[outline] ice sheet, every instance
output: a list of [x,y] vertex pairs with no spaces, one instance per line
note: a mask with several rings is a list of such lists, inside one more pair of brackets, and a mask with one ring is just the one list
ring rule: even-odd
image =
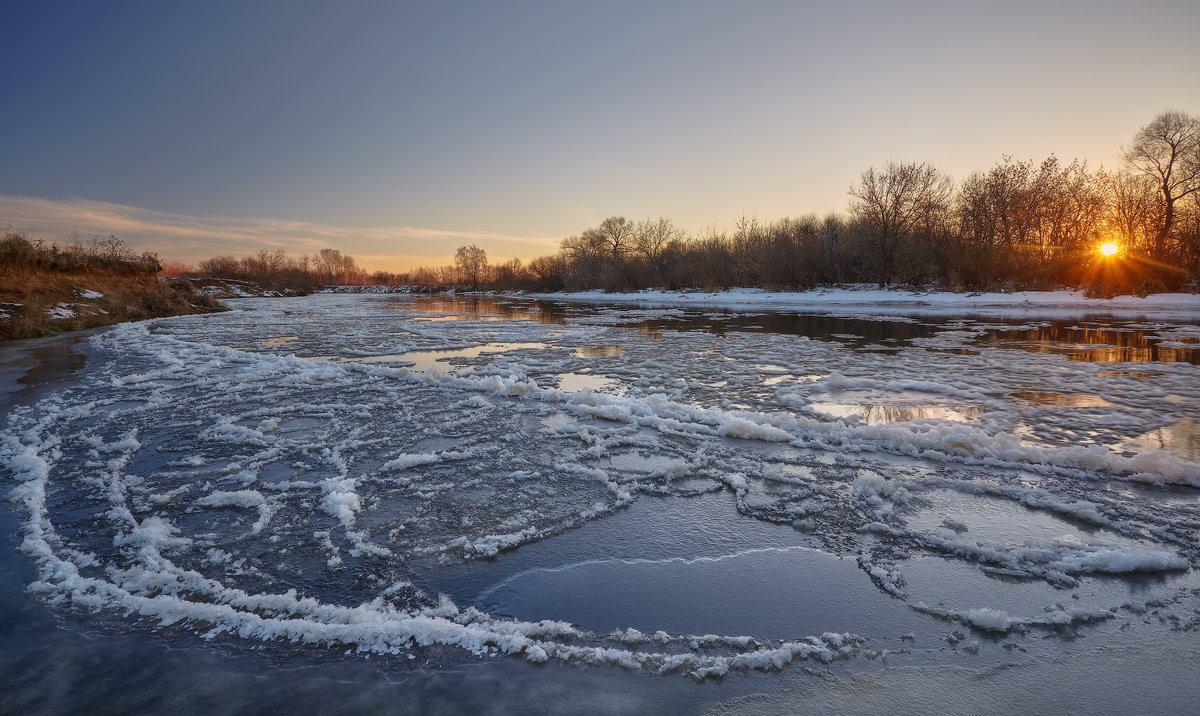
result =
[[[122,325],[90,339],[91,362],[77,385],[10,414],[0,451],[25,519],[23,548],[39,565],[38,592],[51,602],[126,612],[251,640],[341,644],[361,651],[396,654],[440,644],[478,655],[497,649],[537,662],[551,659],[715,676],[733,669],[778,669],[797,659],[831,660],[876,652],[870,627],[746,634],[671,633],[640,621],[637,630],[596,631],[534,614],[502,616],[412,585],[412,574],[504,555],[608,518],[649,495],[684,501],[716,491],[730,495],[740,516],[795,533],[819,559],[849,559],[862,573],[862,585],[934,624],[951,622],[984,632],[1021,632],[1085,626],[1152,602],[1188,612],[1180,593],[1196,560],[1200,469],[1187,452],[1153,448],[1138,437],[1197,417],[1197,367],[1186,363],[1141,365],[1138,376],[1054,354],[1020,354],[984,347],[970,353],[943,350],[978,334],[967,322],[946,327],[935,348],[912,342],[885,353],[847,349],[841,341],[761,332],[638,331],[661,310],[598,308],[555,321],[493,320],[491,313],[432,323],[423,305],[393,298],[335,295],[234,302],[234,313]],[[968,564],[1038,583],[1066,598],[1097,580],[1158,576],[1157,586],[1070,609],[1020,601],[935,604],[906,592],[905,565],[916,556],[923,566]],[[881,423],[820,409],[834,401],[909,409]],[[1012,540],[971,519],[982,512],[1016,524]],[[439,351],[426,371],[379,358]],[[1027,400],[1034,393],[1097,396],[1087,401]],[[732,556],[719,562],[735,573],[762,563]],[[703,583],[685,568],[671,584]],[[614,576],[631,568],[607,562]]]

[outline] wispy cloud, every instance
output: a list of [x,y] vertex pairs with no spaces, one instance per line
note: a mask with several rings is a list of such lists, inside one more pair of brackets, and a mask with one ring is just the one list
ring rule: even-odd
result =
[[253,218],[175,214],[125,205],[81,199],[58,200],[0,194],[0,224],[48,241],[66,242],[75,234],[84,240],[92,235],[116,235],[136,250],[158,252],[165,260],[191,262],[223,254],[244,255],[261,248],[284,249],[293,254],[312,253],[328,247],[356,256],[367,269],[407,269],[422,265],[450,263],[457,246],[469,243],[483,247],[494,261],[514,257],[527,258],[555,251],[559,238],[401,226],[379,227],[348,227],[272,218]]

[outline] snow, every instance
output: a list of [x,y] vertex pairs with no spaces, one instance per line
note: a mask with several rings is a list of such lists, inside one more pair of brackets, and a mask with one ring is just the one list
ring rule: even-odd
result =
[[972,625],[988,631],[1007,631],[1010,627],[1012,622],[1005,611],[986,608],[977,608],[968,611],[965,618]]
[[401,470],[415,466],[431,464],[439,461],[443,458],[434,454],[402,454],[385,463],[381,467],[382,470]]
[[71,304],[61,302],[50,308],[46,309],[46,313],[52,320],[59,320],[69,318],[73,318],[78,315],[75,310],[71,309]]
[[922,292],[891,288],[879,289],[865,285],[851,287],[823,288],[793,292],[770,292],[759,289],[731,289],[713,292],[644,290],[633,293],[606,293],[600,290],[531,295],[538,298],[605,303],[720,308],[823,309],[866,308],[877,314],[893,313],[1015,315],[1084,315],[1101,312],[1147,316],[1194,316],[1200,312],[1200,294],[1154,294],[1146,296],[1119,296],[1112,298],[1093,298],[1078,290],[995,292],[978,293]]
[[265,498],[260,492],[253,490],[241,490],[231,492],[215,491],[196,501],[197,505],[203,506],[220,507],[225,506],[248,507],[256,508],[265,503]]
[[[1139,363],[1136,376],[1102,374],[1122,367],[975,344],[981,324],[963,318],[883,353],[814,337],[751,330],[691,331],[682,309],[588,307],[541,321],[527,316],[431,321],[444,315],[408,297],[335,295],[233,301],[234,312],[121,325],[86,340],[90,361],[74,385],[10,413],[0,431],[0,461],[23,521],[22,548],[39,567],[33,590],[48,601],[132,614],[242,640],[337,645],[362,653],[405,654],[436,643],[476,655],[505,652],[535,663],[599,664],[708,678],[739,670],[783,669],[796,660],[834,661],[874,650],[870,629],[802,634],[670,634],[650,624],[597,634],[560,619],[510,619],[414,586],[468,561],[497,560],[613,516],[650,497],[684,501],[704,494],[724,494],[742,517],[786,531],[788,538],[846,559],[863,584],[932,624],[1014,635],[1091,624],[1152,601],[1187,618],[1186,590],[1200,554],[1194,538],[1200,465],[1178,450],[1127,448],[1129,438],[1200,417],[1198,367],[1187,363]],[[990,570],[1057,595],[1036,604],[985,599],[931,605],[910,596],[905,564],[914,557]],[[979,407],[954,419],[903,418],[877,424],[820,413],[821,403]],[[1140,574],[1153,581],[1071,610],[1072,597]],[[1096,395],[1104,405],[1046,405],[1019,398],[1030,391]],[[403,355],[436,350],[447,356],[426,371],[405,366]],[[1156,311],[1192,310],[1185,301],[1152,296]],[[1179,338],[1195,331],[1163,319],[1152,330]],[[562,388],[568,373],[604,379],[575,390]],[[821,293],[832,303],[864,292]]]
[[1014,631],[1023,631],[1040,627],[1060,627],[1106,620],[1117,616],[1114,612],[1106,610],[1068,609],[1058,606],[1039,615],[1026,617],[1010,616],[1006,611],[989,607],[982,607],[963,610],[956,610],[917,602],[912,606],[915,610],[945,619],[960,621],[964,624],[984,632],[999,633]]

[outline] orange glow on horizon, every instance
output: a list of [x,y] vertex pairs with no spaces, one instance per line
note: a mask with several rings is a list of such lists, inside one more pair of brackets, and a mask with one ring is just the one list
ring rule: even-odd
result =
[[1108,242],[1101,245],[1099,251],[1106,257],[1117,254],[1119,250],[1119,245],[1113,242]]

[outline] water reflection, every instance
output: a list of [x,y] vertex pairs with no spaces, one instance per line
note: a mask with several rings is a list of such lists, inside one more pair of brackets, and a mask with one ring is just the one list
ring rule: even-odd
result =
[[403,312],[416,312],[444,314],[440,317],[422,319],[429,321],[469,320],[476,321],[533,320],[540,323],[561,325],[566,323],[566,318],[573,313],[561,305],[548,302],[498,298],[489,296],[431,295],[430,296],[408,297],[390,296],[382,300],[385,308]]
[[[753,313],[672,308],[647,312],[646,308],[592,304],[574,304],[549,300],[491,296],[437,295],[429,296],[389,296],[381,299],[386,307],[399,311],[441,315],[419,317],[426,321],[473,320],[477,321],[530,320],[545,324],[563,325],[574,319],[584,319],[597,325],[629,328],[650,339],[661,339],[666,331],[702,331],[718,336],[739,332],[757,332],[800,336],[843,344],[858,350],[896,350],[918,338],[933,337],[957,324],[962,318],[881,316],[763,311]],[[1152,326],[1123,319],[1089,316],[1082,320],[1054,321],[1031,327],[1026,321],[988,319],[992,327],[970,343],[980,347],[1005,348],[1064,355],[1073,360],[1092,362],[1184,362],[1200,365],[1200,338],[1167,339],[1155,333]],[[942,348],[954,352],[974,352],[964,348]],[[617,357],[607,354],[586,357]]]
[[575,353],[578,357],[587,358],[604,358],[621,357],[624,353],[624,344],[619,345],[596,345],[580,346],[575,349]]
[[590,389],[595,392],[614,393],[619,393],[623,392],[619,384],[616,380],[600,375],[573,372],[569,372],[558,375],[558,389],[569,392],[577,392],[585,389]]
[[909,320],[887,320],[824,314],[810,314],[779,312],[735,313],[723,314],[718,321],[711,315],[684,313],[670,316],[649,318],[638,328],[650,336],[663,331],[704,331],[720,336],[728,333],[753,331],[767,333],[803,336],[820,340],[840,342],[855,346],[873,345],[882,342],[903,342],[936,334],[940,329],[937,323],[917,322]]
[[1098,396],[1084,393],[1065,393],[1049,391],[1021,391],[1012,393],[1013,397],[1026,401],[1042,405],[1061,407],[1112,407],[1112,403]]
[[1200,425],[1190,420],[1184,420],[1173,424],[1155,429],[1126,442],[1122,447],[1135,451],[1154,449],[1166,450],[1188,461],[1200,462]]
[[16,405],[31,404],[49,392],[51,386],[83,368],[86,362],[86,356],[74,349],[86,338],[108,328],[102,327],[79,331],[75,331],[65,336],[15,340],[0,343],[0,414],[6,413],[7,409]]
[[660,340],[663,336],[663,332],[648,325],[642,324],[644,325],[637,325],[635,329],[637,333],[655,340]]
[[830,416],[842,419],[856,417],[860,424],[875,425],[924,419],[936,419],[960,422],[972,420],[985,412],[986,408],[982,406],[949,406],[866,404],[818,402],[809,404],[812,409]]
[[[804,336],[821,340],[831,340],[858,346],[908,341],[914,338],[932,336],[938,331],[941,321],[923,322],[892,317],[887,320],[858,316],[772,312],[751,313],[670,309],[668,316],[658,312],[642,319],[645,309],[587,304],[573,304],[544,300],[509,297],[439,295],[435,296],[391,296],[381,299],[386,307],[397,311],[442,314],[436,317],[420,317],[426,321],[473,320],[531,320],[546,324],[566,324],[570,318],[587,317],[597,324],[626,327],[652,339],[661,339],[665,331],[704,331],[720,336],[730,333],[750,331]],[[614,357],[605,353],[589,357]],[[611,315],[615,320],[604,320]]]
[[467,348],[443,350],[420,350],[394,354],[385,354],[361,357],[353,357],[345,360],[362,363],[413,363],[413,370],[424,371],[436,365],[448,371],[453,368],[451,360],[455,358],[475,358],[485,354],[497,354],[522,349],[543,349],[548,347],[546,343],[488,343]]
[[1184,362],[1200,365],[1200,351],[1193,347],[1183,347],[1196,343],[1196,339],[1176,340],[1168,341],[1142,328],[1102,325],[1081,325],[1077,322],[1064,321],[1032,328],[995,329],[978,339],[978,343],[991,347],[1018,348],[1033,352],[1065,355],[1072,360],[1087,362]]

